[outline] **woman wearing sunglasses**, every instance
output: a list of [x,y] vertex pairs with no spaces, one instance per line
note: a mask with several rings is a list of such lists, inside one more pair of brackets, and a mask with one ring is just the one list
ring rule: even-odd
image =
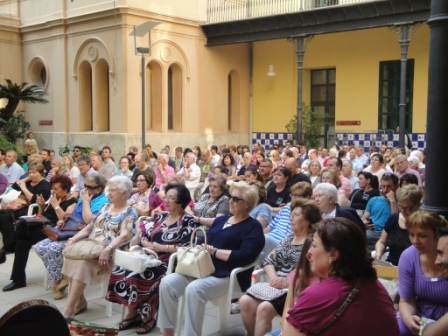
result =
[[[207,232],[208,251],[211,255],[216,271],[209,276],[201,279],[196,279],[176,273],[172,273],[162,279],[160,287],[160,302],[158,324],[164,335],[174,335],[174,329],[177,319],[177,309],[180,296],[185,295],[186,304],[184,335],[201,335],[202,327],[205,311],[206,301],[222,296],[228,290],[230,273],[234,268],[243,266],[255,261],[264,246],[264,238],[262,227],[258,221],[249,216],[249,212],[254,208],[258,200],[258,190],[254,186],[233,184],[230,188],[230,211],[234,216],[223,216],[216,218],[213,224]],[[250,286],[250,273],[244,272],[239,279],[240,288],[244,291]]]

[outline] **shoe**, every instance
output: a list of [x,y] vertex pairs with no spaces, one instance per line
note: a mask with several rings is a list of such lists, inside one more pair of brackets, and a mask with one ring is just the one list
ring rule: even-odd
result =
[[[142,323],[139,328],[136,332],[136,334],[146,334],[151,332],[155,326],[155,320],[152,320],[152,319],[145,322],[142,321]],[[150,324],[152,325],[149,325]],[[141,329],[143,330],[140,330]]]
[[61,280],[61,281],[57,287],[57,290],[60,291],[66,291],[64,290],[68,287],[69,283],[69,280],[64,276]]
[[58,286],[54,286],[53,289],[53,296],[54,300],[59,300],[65,297],[65,290],[60,290],[59,291]]
[[26,282],[20,282],[12,281],[10,284],[2,288],[4,292],[9,291],[10,291],[21,288],[26,287]]
[[230,313],[232,314],[236,314],[240,313],[240,311],[239,304],[237,303],[232,303],[230,309]]
[[129,329],[133,327],[138,326],[140,325],[142,321],[140,315],[141,314],[136,314],[135,316],[127,319],[125,319],[119,323],[118,328],[120,331]]
[[4,248],[0,249],[0,264],[2,264],[6,262],[6,253],[4,249],[2,249]]
[[77,315],[87,310],[87,301],[85,300],[82,306],[76,306],[75,305],[74,312],[73,316]]

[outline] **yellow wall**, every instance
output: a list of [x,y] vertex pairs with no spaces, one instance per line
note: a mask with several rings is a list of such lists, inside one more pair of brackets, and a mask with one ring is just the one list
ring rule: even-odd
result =
[[[358,132],[378,129],[379,61],[400,60],[400,47],[395,33],[385,28],[378,28],[341,33],[318,35],[308,44],[304,59],[304,82],[303,101],[309,103],[310,97],[310,71],[314,69],[336,68],[336,120],[361,120],[361,126],[346,126],[336,127],[336,131],[347,130]],[[296,58],[292,45],[285,40],[254,43],[254,132],[286,132],[284,126],[296,112]],[[429,28],[424,24],[415,34],[410,46],[408,57],[415,59],[414,77],[413,132],[425,132],[427,93],[428,52],[429,48]],[[268,64],[274,64],[277,76],[273,78],[266,77]]]

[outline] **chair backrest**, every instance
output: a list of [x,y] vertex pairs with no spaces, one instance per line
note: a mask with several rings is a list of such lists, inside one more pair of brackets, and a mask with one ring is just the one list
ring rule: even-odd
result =
[[375,265],[372,267],[374,267],[376,271],[379,278],[388,279],[398,279],[398,267],[389,266],[381,265]]

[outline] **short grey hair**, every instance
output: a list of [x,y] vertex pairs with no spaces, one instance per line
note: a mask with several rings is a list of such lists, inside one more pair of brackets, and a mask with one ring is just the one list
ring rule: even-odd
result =
[[401,159],[405,159],[403,160],[407,161],[407,156],[402,154],[398,155],[395,157],[395,160]]
[[314,189],[314,194],[318,192],[318,191],[322,191],[327,197],[333,197],[333,199],[336,203],[338,199],[338,192],[337,188],[333,184],[325,182],[317,185]]
[[353,165],[352,161],[345,159],[340,160],[344,163],[344,162],[348,162],[353,170]]
[[259,191],[257,187],[252,185],[242,184],[241,185],[237,184],[232,184],[230,187],[230,192],[234,191],[232,190],[237,190],[241,193],[241,197],[243,200],[248,206],[248,207],[247,211],[250,212],[258,204],[259,196]]
[[95,173],[89,175],[85,178],[85,182],[93,182],[104,191],[107,182],[106,178],[102,175]]
[[130,178],[125,176],[114,176],[108,180],[108,185],[112,184],[116,185],[118,189],[127,192],[127,198],[129,198],[131,194],[133,186],[133,184]]

